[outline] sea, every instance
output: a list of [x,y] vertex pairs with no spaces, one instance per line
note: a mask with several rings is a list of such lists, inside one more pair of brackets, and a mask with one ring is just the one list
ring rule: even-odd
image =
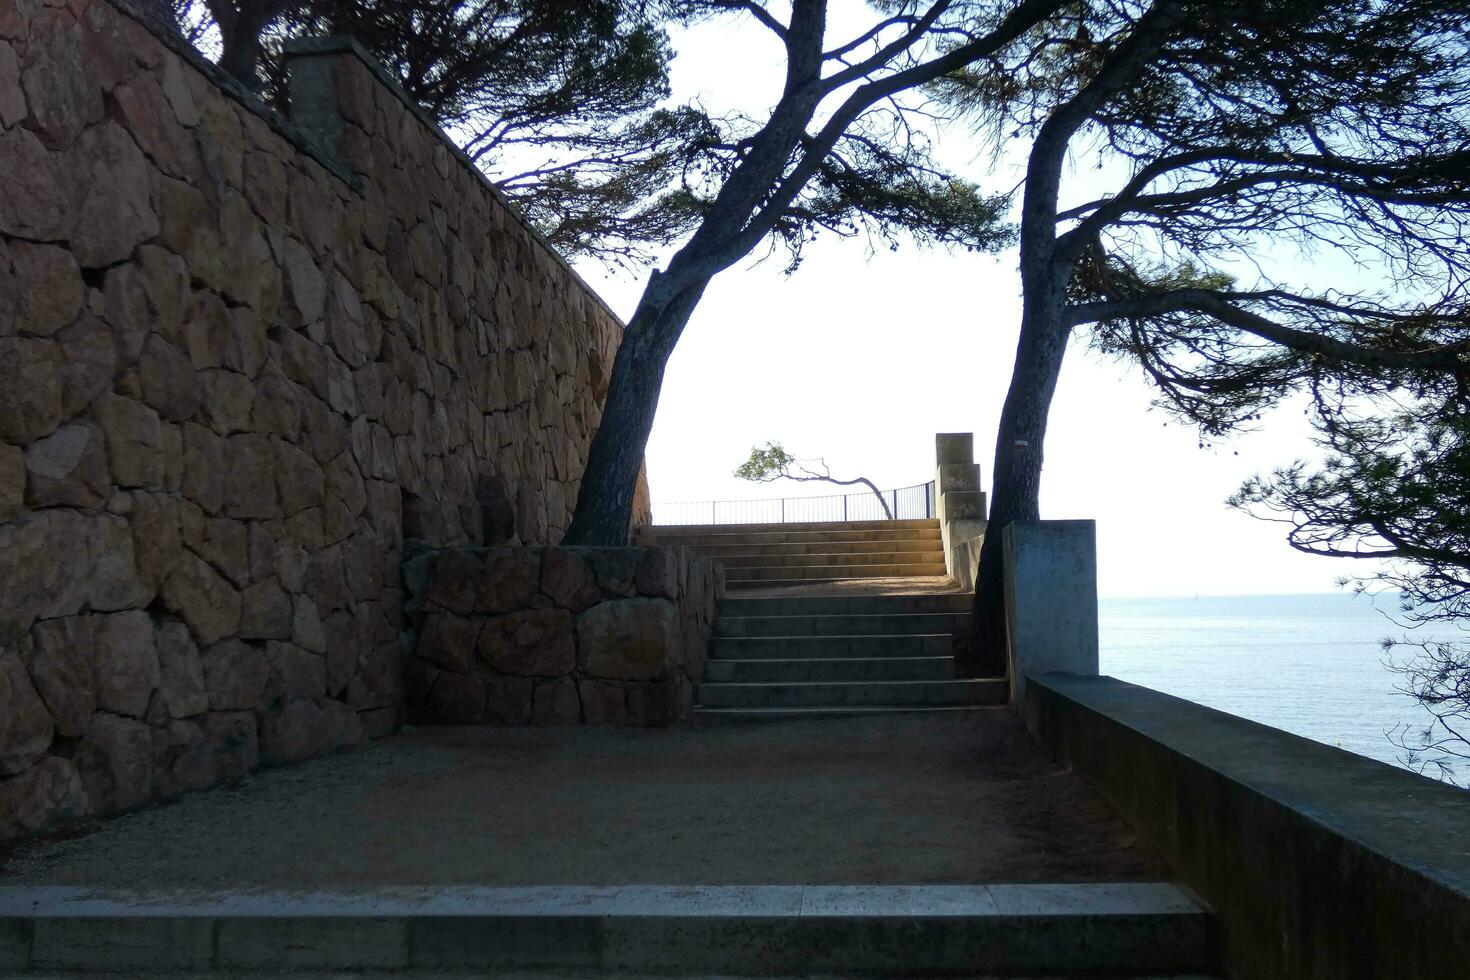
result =
[[[1395,594],[1356,595],[1346,591],[1332,594],[1100,599],[1101,672],[1390,764],[1416,768],[1391,735],[1425,728],[1432,719],[1426,710],[1400,691],[1405,679],[1389,669],[1382,641],[1385,637],[1445,638],[1454,634],[1440,627],[1438,634],[1406,633]],[[1470,764],[1461,762],[1452,774],[1459,785],[1470,783]],[[1391,655],[1398,658],[1411,651],[1401,648]],[[1424,774],[1438,775],[1431,766]]]

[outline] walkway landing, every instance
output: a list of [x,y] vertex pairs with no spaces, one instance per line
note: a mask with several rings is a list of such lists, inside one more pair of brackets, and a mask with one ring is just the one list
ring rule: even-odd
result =
[[71,839],[24,842],[0,857],[0,877],[7,886],[82,885],[100,889],[333,890],[424,885],[889,885],[1167,880],[1172,876],[1085,782],[1050,763],[1007,710],[969,712],[651,731],[615,729],[433,729],[383,739],[358,752],[255,775],[236,786],[192,794],[175,803],[93,825]]

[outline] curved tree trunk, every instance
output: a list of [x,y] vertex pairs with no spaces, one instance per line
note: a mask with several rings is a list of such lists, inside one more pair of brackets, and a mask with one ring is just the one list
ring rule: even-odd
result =
[[1048,414],[1063,361],[1070,330],[1063,319],[1064,303],[1059,289],[1052,289],[1026,303],[1014,367],[997,434],[991,506],[977,572],[971,639],[960,665],[962,673],[972,676],[1000,676],[1006,673],[1007,645],[1002,568],[1002,530],[1009,522],[1039,518],[1039,491]]
[[[573,519],[562,542],[569,545],[625,546],[629,541],[632,502],[656,410],[666,364],[709,280],[705,279],[679,291],[663,303],[646,298],[629,323],[617,352],[601,419],[591,443]],[[644,297],[660,292],[658,278],[651,279]]]
[[1065,310],[1070,263],[1059,261],[1056,252],[1057,195],[1068,130],[1049,135],[1045,126],[1029,162],[1021,220],[1022,317],[1015,362],[997,433],[989,516],[977,571],[970,640],[956,649],[958,672],[968,676],[1003,676],[1007,666],[1007,643],[1002,569],[1002,531],[1012,521],[1035,519],[1039,516],[1039,492],[1047,418],[1070,332]]

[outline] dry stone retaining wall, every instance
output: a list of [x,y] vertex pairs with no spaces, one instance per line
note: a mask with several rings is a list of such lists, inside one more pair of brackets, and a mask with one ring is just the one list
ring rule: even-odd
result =
[[399,548],[406,533],[438,544],[555,544],[567,524],[621,324],[371,66],[348,46],[322,46],[295,59],[303,103],[293,122],[269,112],[199,59],[158,39],[121,6],[102,0],[0,0],[0,840],[71,815],[111,812],[244,774],[260,764],[298,761],[392,730],[403,714]]
[[416,557],[405,566],[413,624],[405,675],[410,719],[434,723],[520,725],[599,724],[653,726],[672,724],[687,715],[693,685],[702,676],[724,583],[723,566],[708,558],[694,558],[686,548],[501,547],[443,550]]

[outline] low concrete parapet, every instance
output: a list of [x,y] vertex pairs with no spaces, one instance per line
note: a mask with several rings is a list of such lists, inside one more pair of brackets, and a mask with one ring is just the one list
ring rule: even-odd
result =
[[411,628],[405,635],[405,691],[410,720],[430,723],[524,725],[594,724],[656,726],[673,724],[687,715],[693,685],[702,676],[725,578],[720,564],[680,547],[498,547],[425,550],[404,564]]
[[1017,521],[1007,525],[1002,532],[1003,574],[1008,644],[1008,668],[1012,705],[1024,712],[1026,707],[1025,692],[1028,675],[1061,672],[1078,675],[1096,675],[1099,670],[1099,644],[1096,569],[1095,522],[1088,520],[1063,521]]
[[1024,687],[1024,716],[1034,735],[1064,764],[1079,770],[1172,863],[1182,882],[1211,906],[1217,917],[1225,975],[1244,980],[1434,980],[1464,976],[1470,948],[1470,793],[1400,769],[1113,678],[1033,673]]

